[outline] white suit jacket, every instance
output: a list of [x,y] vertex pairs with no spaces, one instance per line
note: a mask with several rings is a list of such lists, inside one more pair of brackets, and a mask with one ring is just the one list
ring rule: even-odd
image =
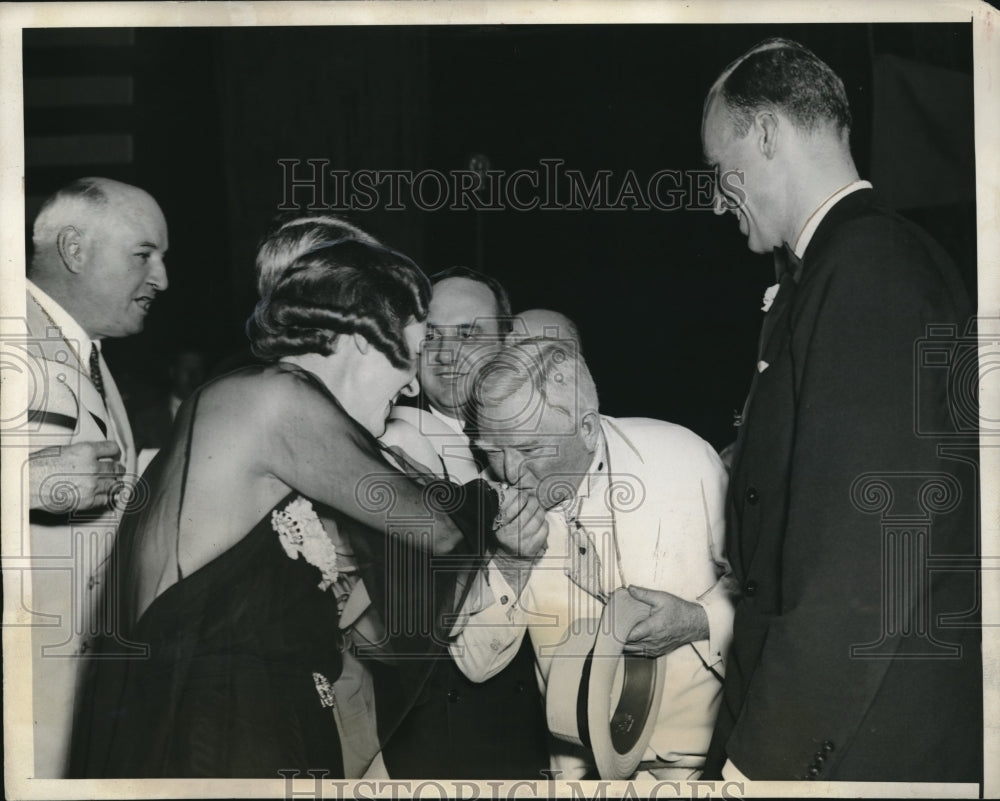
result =
[[[664,760],[679,767],[700,767],[708,746],[721,696],[721,677],[732,629],[733,605],[724,548],[724,502],[727,479],[724,467],[712,447],[687,429],[657,420],[601,418],[607,457],[595,459],[594,469],[581,485],[577,519],[591,535],[602,559],[603,589],[608,593],[625,584],[666,591],[703,606],[709,619],[710,639],[678,648],[667,656],[660,716],[645,758]],[[483,681],[498,672],[515,655],[526,630],[530,633],[543,692],[553,658],[569,627],[587,617],[600,617],[602,603],[566,577],[569,561],[567,528],[562,513],[550,511],[547,550],[534,565],[519,599],[492,564],[470,596],[450,651],[470,680]],[[617,538],[621,564],[618,568],[613,538]]]
[[[17,555],[21,565],[14,573],[21,579],[30,568],[31,577],[32,662],[34,687],[35,775],[39,777],[61,777],[68,755],[75,690],[89,641],[98,632],[94,612],[104,579],[104,564],[114,542],[121,510],[111,509],[65,515],[32,514],[30,524],[30,560],[25,552]],[[20,345],[31,362],[32,380],[29,401],[29,444],[32,452],[52,446],[107,439],[118,442],[127,482],[136,482],[136,453],[124,404],[112,376],[101,358],[107,408],[90,376],[87,353],[80,353],[80,344],[52,320],[54,302],[29,291],[26,300],[26,337]],[[42,490],[58,499],[63,492],[72,493],[72,476],[49,478]],[[127,493],[119,497],[122,504],[128,501]],[[66,312],[56,307],[56,317]]]

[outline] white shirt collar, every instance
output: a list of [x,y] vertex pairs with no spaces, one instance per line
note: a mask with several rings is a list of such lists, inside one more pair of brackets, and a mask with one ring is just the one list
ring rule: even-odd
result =
[[60,334],[75,352],[82,365],[89,368],[89,362],[92,346],[96,344],[100,351],[100,345],[98,341],[92,340],[80,325],[63,307],[29,279],[26,279],[27,290],[51,320],[60,330]]
[[817,228],[831,208],[845,196],[862,189],[872,189],[872,184],[867,180],[857,180],[843,187],[828,197],[811,215],[797,238],[794,250],[795,255],[801,260]]
[[436,417],[446,424],[450,428],[457,433],[466,436],[464,429],[464,423],[459,419],[443,413],[439,411],[429,404],[427,405],[432,415]]
[[579,512],[583,499],[589,498],[596,484],[608,474],[608,464],[606,440],[601,429],[599,442],[587,473],[578,486],[575,498],[566,500],[559,504],[556,508],[569,518],[576,516]]

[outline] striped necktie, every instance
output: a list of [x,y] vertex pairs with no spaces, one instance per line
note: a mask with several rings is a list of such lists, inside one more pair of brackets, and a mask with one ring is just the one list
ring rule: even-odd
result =
[[89,364],[89,369],[91,380],[98,391],[107,409],[107,401],[103,379],[100,366],[100,352],[96,343],[93,343],[90,355]]

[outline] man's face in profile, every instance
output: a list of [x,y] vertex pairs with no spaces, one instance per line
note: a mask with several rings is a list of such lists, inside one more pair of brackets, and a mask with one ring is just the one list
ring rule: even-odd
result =
[[735,132],[733,120],[720,97],[716,97],[711,103],[705,116],[702,129],[703,147],[706,161],[717,170],[718,178],[714,207],[717,214],[724,214],[727,210],[736,216],[741,233],[746,237],[749,249],[756,253],[764,253],[782,245],[783,239],[776,225],[775,201],[767,194],[772,166],[761,154],[759,146],[759,132],[753,127],[742,137]]
[[464,418],[471,390],[474,369],[501,344],[497,304],[491,289],[483,283],[468,278],[456,276],[442,280],[433,286],[427,322],[427,335],[419,372],[421,386],[431,406],[441,412],[460,419]]
[[144,193],[137,192],[121,197],[113,197],[106,212],[90,223],[86,251],[87,259],[78,289],[78,304],[85,309],[86,328],[91,337],[123,337],[139,333],[143,330],[148,312],[158,293],[166,289],[168,285],[164,256],[168,246],[166,222],[159,207],[153,199]]

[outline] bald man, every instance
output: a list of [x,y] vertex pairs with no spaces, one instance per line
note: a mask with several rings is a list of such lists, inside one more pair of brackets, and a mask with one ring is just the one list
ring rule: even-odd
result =
[[[29,416],[36,428],[32,438],[32,492],[38,494],[31,517],[31,611],[46,624],[34,627],[32,637],[35,778],[58,778],[65,775],[76,686],[91,636],[98,634],[95,607],[103,580],[103,563],[113,543],[120,511],[111,491],[111,476],[134,482],[136,452],[124,404],[99,348],[103,338],[128,336],[142,332],[151,304],[168,285],[164,256],[168,246],[166,221],[155,199],[139,188],[105,178],[83,178],[58,191],[44,203],[33,225],[34,254],[28,272],[26,308],[28,330],[45,384],[32,400]],[[85,516],[78,513],[86,506],[94,507]]]
[[519,313],[513,318],[512,327],[505,340],[508,345],[527,339],[554,339],[574,342],[578,353],[582,350],[579,330],[575,323],[565,315],[557,311],[546,309],[529,309]]

